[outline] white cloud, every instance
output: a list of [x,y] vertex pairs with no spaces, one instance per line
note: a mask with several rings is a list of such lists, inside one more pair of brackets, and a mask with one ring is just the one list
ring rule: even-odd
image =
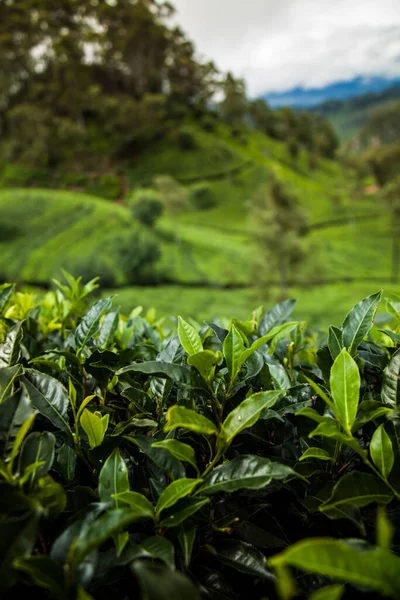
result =
[[334,81],[349,79],[358,75],[371,76],[375,75],[400,76],[400,0],[174,0],[178,13],[176,19],[196,45],[199,54],[208,59],[213,59],[221,70],[232,70],[235,75],[245,78],[250,96],[268,91],[278,91],[301,85],[308,87],[318,87]]

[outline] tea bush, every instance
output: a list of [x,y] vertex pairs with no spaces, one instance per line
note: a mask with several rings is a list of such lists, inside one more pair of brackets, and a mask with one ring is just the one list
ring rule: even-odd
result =
[[325,340],[296,320],[288,322],[295,301],[284,301],[267,312],[257,308],[246,321],[232,320],[226,329],[221,322],[190,323],[180,318],[157,320],[153,310],[144,315],[140,307],[123,317],[110,298],[97,299],[87,310],[89,294],[98,286],[95,279],[84,285],[65,272],[66,283],[60,282],[38,302],[7,284],[0,288],[0,508],[1,598],[9,599],[20,593],[33,598],[80,599],[127,598],[166,599],[305,598],[318,599],[400,597],[399,517],[400,479],[400,428],[398,402],[400,394],[399,303],[387,301],[389,315],[383,328],[372,327],[374,315],[381,298],[381,291],[365,298],[348,313],[341,327],[331,327]]

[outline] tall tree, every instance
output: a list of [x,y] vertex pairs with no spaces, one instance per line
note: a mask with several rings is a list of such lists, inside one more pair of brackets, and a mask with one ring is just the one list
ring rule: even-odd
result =
[[231,125],[236,128],[242,126],[247,109],[246,90],[244,80],[235,78],[231,73],[228,73],[225,78],[221,86],[224,98],[220,104],[220,110],[222,118]]

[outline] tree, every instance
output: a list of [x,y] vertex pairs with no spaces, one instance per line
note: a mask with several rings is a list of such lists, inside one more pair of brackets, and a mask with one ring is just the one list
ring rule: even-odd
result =
[[150,189],[138,188],[133,194],[129,202],[133,217],[144,225],[151,228],[154,227],[155,223],[161,216],[164,208],[160,195],[156,190]]
[[[260,249],[261,267],[268,275],[277,273],[282,297],[287,296],[288,276],[295,265],[305,257],[305,247],[302,239],[307,230],[307,222],[303,211],[299,205],[296,196],[272,173],[268,189],[262,188],[254,200],[251,207],[251,214],[255,239]],[[258,280],[262,279],[258,273]]]
[[235,79],[231,73],[228,73],[225,78],[221,86],[224,97],[220,105],[220,111],[223,119],[234,128],[241,128],[243,124],[247,108],[247,104],[245,86],[244,80],[240,79]]

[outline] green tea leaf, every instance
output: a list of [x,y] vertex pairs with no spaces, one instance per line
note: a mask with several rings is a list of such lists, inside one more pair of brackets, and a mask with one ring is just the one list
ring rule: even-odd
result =
[[[148,537],[135,548],[133,550],[133,561],[136,558],[149,557],[156,559],[161,560],[173,570],[175,569],[175,548],[171,541],[164,537],[160,536],[152,536]],[[136,549],[136,557],[134,555]]]
[[339,355],[343,347],[343,335],[342,330],[336,327],[332,326],[329,328],[328,347],[333,360]]
[[199,434],[208,435],[216,434],[217,432],[216,426],[208,419],[204,416],[182,406],[174,405],[168,411],[166,417],[166,424],[164,427],[164,431],[170,431],[180,427],[187,429]]
[[159,523],[160,527],[169,527],[167,528],[175,527],[200,510],[202,507],[210,502],[210,498],[199,497],[187,498],[187,497],[180,500],[171,508],[164,511],[161,522]]
[[4,312],[5,308],[13,293],[15,288],[15,284],[7,284],[3,286],[1,286],[0,293],[0,317]]
[[385,506],[379,505],[378,507],[376,524],[377,538],[377,543],[380,549],[384,551],[389,551],[392,545],[395,532],[394,526],[387,516]]
[[[112,497],[115,501],[117,506],[123,505],[121,506],[123,509],[126,503],[131,509],[139,514],[145,518],[154,519],[154,509],[151,503],[144,495],[137,492],[132,491],[128,490],[112,494]],[[115,487],[119,487],[116,482]]]
[[84,348],[92,337],[96,334],[100,326],[100,320],[103,314],[111,308],[112,304],[111,298],[104,298],[96,302],[90,309],[82,319],[75,332],[75,342],[78,349]]
[[0,368],[0,404],[7,396],[11,395],[14,381],[23,373],[23,369],[21,365],[15,365],[13,366]]
[[392,495],[387,486],[373,475],[357,471],[353,471],[341,477],[334,487],[330,498],[320,506],[320,511],[328,511],[333,508],[337,508],[346,505],[362,507],[374,502],[375,503],[386,504],[391,501]]
[[207,381],[213,378],[215,367],[219,360],[217,355],[213,352],[209,350],[204,350],[188,357],[187,362],[190,365],[195,367],[199,372],[203,378]]
[[222,438],[224,447],[229,446],[237,434],[255,424],[263,410],[267,408],[271,408],[282,395],[284,391],[275,391],[259,392],[251,396],[239,404],[239,406],[229,413],[222,425]]
[[400,405],[400,349],[398,349],[392,356],[383,373],[381,396],[383,403],[394,408]]
[[321,460],[333,460],[333,457],[330,456],[328,452],[322,449],[315,447],[311,447],[306,450],[299,459],[299,461],[302,461],[308,458],[315,458]]
[[74,449],[67,444],[63,444],[60,449],[58,453],[57,460],[57,467],[65,479],[69,482],[73,481],[75,473],[76,461],[76,455]]
[[21,343],[23,335],[23,320],[12,327],[8,332],[3,343],[0,343],[0,368],[15,366],[19,361],[21,356]]
[[158,448],[163,448],[169,451],[175,457],[183,462],[187,462],[193,466],[197,471],[197,466],[195,456],[195,452],[193,448],[187,444],[186,444],[174,439],[165,439],[167,440],[158,441],[153,443],[151,447]]
[[318,425],[316,429],[312,431],[309,435],[309,437],[313,437],[320,436],[334,439],[339,442],[348,446],[357,453],[364,458],[367,458],[367,452],[361,448],[356,439],[349,435],[344,433],[339,429],[338,424],[335,420],[329,418],[325,418],[325,420]]
[[65,600],[65,584],[63,567],[47,556],[22,556],[17,558],[13,562],[13,567],[18,570],[23,572],[29,575],[33,583],[39,587],[48,590],[53,598],[60,600]]
[[231,380],[231,382],[235,380],[240,370],[240,360],[244,350],[244,344],[243,339],[239,332],[234,325],[232,325],[227,336],[226,337],[223,344],[223,353]]
[[80,418],[80,424],[84,430],[88,437],[89,443],[92,449],[98,446],[102,443],[108,427],[109,418],[109,414],[101,415],[101,413],[96,411],[93,414],[89,409],[85,408]]
[[67,433],[72,436],[68,421],[68,413],[69,402],[67,390],[57,380],[50,376],[28,368],[21,380],[33,406],[57,428]]
[[289,475],[294,474],[293,470],[285,465],[273,462],[267,458],[251,455],[236,456],[233,460],[224,463],[212,469],[210,473],[205,476],[202,484],[195,494],[208,495],[220,492],[232,492],[241,489],[260,489],[266,486],[274,479],[283,479]]
[[370,452],[373,462],[383,476],[387,479],[391,473],[394,463],[394,454],[391,440],[386,432],[383,424],[381,424],[375,431],[371,439],[370,446]]
[[105,317],[101,325],[98,341],[100,347],[107,348],[113,342],[115,334],[118,328],[119,320],[119,309],[109,312]]
[[341,600],[342,597],[345,591],[345,587],[342,585],[328,585],[330,586],[325,586],[313,592],[309,598],[309,600]]
[[54,435],[49,432],[46,431],[42,432],[33,432],[26,437],[21,450],[19,465],[20,474],[24,474],[25,470],[31,465],[35,463],[43,463],[31,473],[29,479],[30,488],[36,480],[43,476],[47,475],[53,464],[55,452],[55,444],[56,440]]
[[[271,331],[255,341],[248,349],[244,350],[240,357],[239,362],[239,370],[249,357],[256,351],[264,345],[272,340],[276,342],[285,337],[300,323],[296,322],[293,322],[291,323],[287,323],[273,328]],[[275,348],[276,344],[272,347]]]
[[195,371],[185,366],[161,361],[150,361],[143,363],[135,364],[119,369],[116,373],[117,376],[127,373],[136,372],[159,377],[169,379],[180,385],[191,388],[202,389],[206,388],[206,384]]
[[254,577],[260,577],[266,579],[275,580],[274,575],[268,567],[268,563],[266,558],[260,551],[250,544],[245,542],[232,540],[230,543],[226,542],[222,548],[218,548],[217,556],[220,561],[238,571]]
[[273,327],[281,324],[285,322],[293,311],[296,301],[297,300],[286,300],[278,304],[273,308],[265,313],[261,319],[258,330],[260,335],[262,336],[269,332]]
[[375,314],[382,296],[382,289],[380,291],[365,298],[353,307],[346,317],[342,326],[343,334],[343,341],[344,347],[348,349],[349,353],[353,356],[356,352],[359,346],[372,327]]
[[279,554],[269,559],[270,564],[275,567],[282,565],[288,565],[309,573],[313,573],[364,588],[376,591],[395,598],[400,594],[400,558],[390,553],[383,553],[379,550],[374,549],[361,551],[343,541],[327,538],[317,538],[315,539],[308,539],[298,542]]
[[164,565],[141,560],[137,560],[132,565],[132,570],[138,580],[142,598],[156,600],[170,600],[173,598],[179,598],[179,600],[200,600],[200,593],[190,579],[181,573],[173,571]]
[[114,500],[114,508],[119,508],[118,499],[114,497],[119,495],[120,493],[129,491],[129,487],[128,470],[124,460],[121,457],[119,449],[116,448],[105,462],[100,472],[99,479],[99,492],[100,500],[106,503]]
[[359,371],[357,365],[345,348],[344,348],[336,358],[332,367],[330,379],[331,391],[334,402],[335,413],[347,433],[351,436],[351,429],[356,417],[358,406],[361,382]]
[[203,351],[203,346],[199,335],[196,330],[192,326],[179,316],[178,319],[178,334],[180,342],[182,346],[189,356],[199,353]]
[[177,503],[182,498],[187,497],[202,481],[202,479],[190,479],[184,478],[182,479],[178,479],[167,486],[159,497],[156,507],[156,516],[159,518],[161,512]]

